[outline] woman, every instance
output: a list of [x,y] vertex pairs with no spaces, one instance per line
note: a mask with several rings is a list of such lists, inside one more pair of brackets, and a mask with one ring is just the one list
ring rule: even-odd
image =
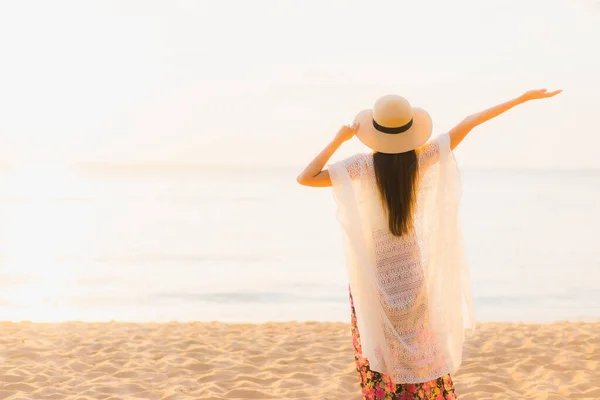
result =
[[[549,92],[544,89],[530,91],[512,100],[468,117],[448,132],[431,140],[432,122],[426,110],[412,107],[406,99],[392,95],[379,98],[372,109],[360,112],[351,126],[343,126],[334,138],[297,178],[300,184],[313,187],[333,187],[338,207],[338,217],[343,232],[349,278],[354,354],[364,399],[456,399],[451,375],[461,363],[465,328],[475,329],[469,279],[458,221],[458,205],[460,197],[460,178],[452,152],[473,128],[527,101],[552,97],[562,91]],[[374,152],[366,154],[359,154],[323,168],[336,150],[355,135]]]

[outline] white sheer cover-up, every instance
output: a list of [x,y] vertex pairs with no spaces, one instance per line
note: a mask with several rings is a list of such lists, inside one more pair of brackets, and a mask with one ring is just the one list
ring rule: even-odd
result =
[[394,383],[416,383],[425,382],[455,371],[461,363],[466,328],[474,330],[475,325],[468,268],[458,221],[458,211],[461,194],[460,174],[446,133],[430,141],[417,150],[419,177],[413,230],[402,237],[393,236],[388,227],[388,218],[376,185],[372,154],[358,154],[328,167],[338,208],[337,216],[342,228],[350,284],[364,356],[369,362],[371,370],[390,376]]

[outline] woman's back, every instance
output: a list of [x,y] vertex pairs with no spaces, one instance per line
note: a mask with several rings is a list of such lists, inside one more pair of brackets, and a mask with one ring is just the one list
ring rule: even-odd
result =
[[[421,240],[418,227],[422,219],[421,202],[417,199],[413,212],[412,225],[407,232],[399,236],[391,232],[386,204],[383,200],[377,184],[373,153],[354,155],[343,162],[347,171],[354,184],[361,188],[355,192],[362,197],[357,201],[362,204],[361,211],[364,220],[368,220],[372,246],[373,263],[378,286],[388,296],[380,301],[390,324],[384,331],[388,343],[402,342],[405,346],[395,346],[397,368],[403,369],[405,375],[420,375],[419,369],[425,370],[443,368],[444,360],[435,356],[436,350],[432,335],[428,331],[429,320],[428,300],[426,294],[425,266],[426,261],[421,254]],[[439,151],[438,138],[422,146],[416,151],[418,167],[416,194],[418,198],[427,184],[427,172],[439,159]]]
[[[413,223],[408,232],[400,236],[394,235],[389,228],[389,214],[383,200],[372,201],[381,197],[376,180],[373,157],[373,153],[358,154],[346,160],[345,164],[349,175],[353,179],[363,178],[361,193],[365,196],[371,196],[370,202],[363,198],[363,204],[368,205],[370,217],[370,227],[374,248],[375,261],[380,284],[389,291],[396,293],[400,292],[405,293],[406,306],[412,303],[423,277],[423,268],[417,227],[421,220],[422,209],[419,205],[421,201],[415,201],[416,206],[413,210]],[[426,171],[439,160],[439,149],[437,137],[416,150],[418,166],[417,187],[416,195],[419,196],[424,186],[428,184]],[[397,304],[396,307],[402,308],[403,304]]]

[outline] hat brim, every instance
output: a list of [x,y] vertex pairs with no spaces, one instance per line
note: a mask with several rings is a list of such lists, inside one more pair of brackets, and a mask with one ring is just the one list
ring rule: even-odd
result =
[[413,123],[410,129],[404,132],[397,134],[389,134],[378,131],[373,125],[373,113],[372,109],[364,110],[358,113],[354,121],[360,124],[355,136],[365,145],[374,150],[381,153],[394,154],[408,152],[421,146],[427,142],[432,134],[432,120],[429,114],[424,109],[413,107],[412,110]]

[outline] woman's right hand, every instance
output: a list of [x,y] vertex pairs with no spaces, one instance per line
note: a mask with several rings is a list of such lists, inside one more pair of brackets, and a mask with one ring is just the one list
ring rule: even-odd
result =
[[356,122],[355,122],[351,125],[344,125],[340,128],[335,137],[335,140],[341,143],[342,143],[349,140],[354,137],[354,136],[358,130],[359,126],[360,125]]
[[537,90],[531,90],[525,93],[521,96],[522,100],[525,101],[540,99],[548,98],[553,97],[562,92],[562,90],[558,90],[550,92],[547,91],[547,89],[539,89]]

